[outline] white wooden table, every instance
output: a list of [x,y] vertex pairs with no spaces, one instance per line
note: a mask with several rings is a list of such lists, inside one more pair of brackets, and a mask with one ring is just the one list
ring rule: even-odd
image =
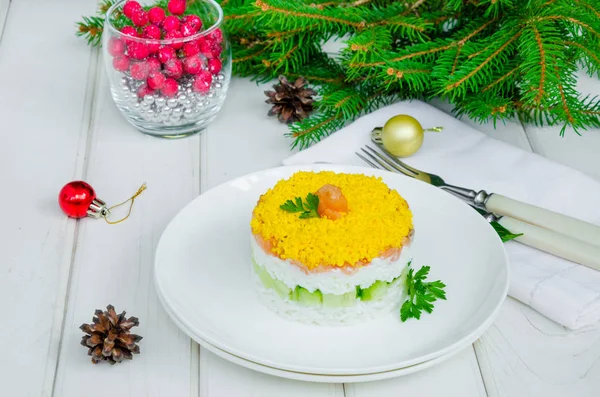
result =
[[[9,397],[32,396],[77,397],[83,396],[322,397],[446,396],[475,397],[564,396],[589,397],[600,395],[600,330],[569,332],[516,301],[508,298],[495,324],[476,343],[451,360],[418,374],[381,382],[341,385],[304,383],[267,376],[233,365],[202,349],[176,328],[162,309],[154,292],[152,272],[154,248],[164,227],[181,208],[200,193],[224,181],[252,171],[279,165],[289,154],[289,141],[282,137],[287,128],[268,116],[262,88],[247,80],[234,79],[223,112],[204,135],[173,141],[150,138],[134,130],[119,114],[110,97],[99,54],[73,35],[74,21],[95,11],[95,0],[0,0],[0,128],[2,140],[0,162],[3,215],[0,230],[0,395]],[[119,366],[92,365],[80,341],[79,324],[90,322],[94,311],[109,304],[140,318],[141,355]],[[600,177],[600,130],[588,131],[582,138],[570,133],[560,139],[557,129],[524,128],[514,123],[494,129],[490,126],[478,126],[484,133]],[[57,192],[68,180],[88,180],[107,203],[116,203],[128,197],[144,181],[149,188],[136,203],[132,217],[117,227],[89,219],[78,222],[64,217],[57,204]],[[598,94],[600,83],[584,78],[582,89]],[[447,104],[436,105],[449,112]]]

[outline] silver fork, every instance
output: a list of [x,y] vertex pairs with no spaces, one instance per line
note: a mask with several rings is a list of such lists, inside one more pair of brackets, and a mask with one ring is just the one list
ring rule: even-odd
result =
[[563,235],[577,239],[600,248],[600,227],[590,223],[510,198],[496,193],[489,194],[484,190],[477,191],[453,185],[447,184],[440,176],[422,171],[408,165],[389,152],[379,144],[375,143],[377,149],[369,145],[360,149],[362,153],[356,152],[355,154],[372,167],[384,169],[393,172],[398,172],[440,188],[456,196],[474,207],[486,211],[488,219],[495,219],[492,215],[501,216],[506,216],[539,227],[554,231]]
[[499,201],[491,199],[494,210],[489,210],[489,198],[496,194],[488,194],[484,191],[476,192],[472,190],[448,184],[439,176],[421,171],[410,166],[377,145],[381,150],[377,150],[370,146],[361,149],[362,153],[354,153],[372,167],[400,173],[438,187],[464,200],[481,214],[489,222],[497,222],[511,232],[521,235],[515,239],[519,242],[549,253],[600,271],[600,241],[594,236],[586,236],[585,232],[600,233],[600,228],[591,224],[511,199],[502,197]]
[[395,156],[382,147],[378,145],[379,151],[368,145],[366,145],[361,151],[372,160],[370,160],[357,152],[355,154],[368,164],[375,168],[379,168],[394,172],[399,172],[405,175],[425,182],[442,189],[452,194],[474,206],[486,211],[485,203],[489,195],[483,190],[477,192],[473,190],[447,184],[440,176],[418,170],[401,161]]

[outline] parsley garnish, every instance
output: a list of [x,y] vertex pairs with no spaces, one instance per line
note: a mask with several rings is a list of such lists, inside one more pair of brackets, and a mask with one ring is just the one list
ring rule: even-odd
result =
[[287,200],[280,208],[285,211],[294,213],[301,212],[299,218],[302,219],[317,217],[320,217],[317,211],[319,203],[319,197],[313,193],[309,193],[306,198],[304,202],[301,197],[296,197],[295,202],[291,200]]
[[515,234],[511,232],[497,222],[490,222],[490,224],[495,230],[501,239],[502,242],[506,242],[513,239],[523,235],[523,233]]
[[[413,318],[420,319],[423,310],[428,313],[432,313],[434,306],[433,304],[437,299],[446,300],[446,295],[443,289],[447,286],[439,280],[431,282],[424,282],[430,270],[430,266],[424,266],[415,273],[411,267],[409,270],[406,279],[406,285],[408,297],[401,307],[400,312],[401,321],[404,322],[409,318]],[[410,266],[410,261],[408,266]]]

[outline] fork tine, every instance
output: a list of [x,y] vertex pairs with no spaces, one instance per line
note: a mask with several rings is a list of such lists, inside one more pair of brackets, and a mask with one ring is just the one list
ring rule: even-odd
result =
[[[364,147],[370,151],[368,152],[363,148],[362,150],[373,158],[373,155],[377,156],[377,157],[395,170],[401,173],[410,177],[415,177],[416,175],[409,170],[405,169],[398,165],[393,163],[378,151],[367,145],[367,146]],[[372,155],[369,153],[371,151]]]
[[401,161],[395,156],[380,145],[377,146],[381,149],[382,153],[383,152],[394,162],[398,165],[414,173],[415,174],[419,174],[421,171],[418,170]]
[[380,160],[373,156],[369,153],[365,151],[361,147],[361,149],[372,161],[369,160],[363,156],[359,153],[356,153],[358,156],[368,163],[374,166],[373,161],[374,162],[379,166],[375,166],[377,168],[386,170],[392,172],[397,172],[396,170]]
[[355,154],[365,162],[374,168],[378,169],[382,169],[382,167],[378,165],[377,164],[372,162],[365,157],[360,154],[361,153],[355,152]]

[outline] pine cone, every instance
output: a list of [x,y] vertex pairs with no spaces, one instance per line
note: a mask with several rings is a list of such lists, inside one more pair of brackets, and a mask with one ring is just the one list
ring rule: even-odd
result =
[[134,326],[138,326],[140,321],[135,317],[125,318],[125,311],[117,315],[113,306],[108,304],[107,311],[96,310],[93,319],[93,324],[81,324],[80,329],[87,334],[82,337],[81,344],[89,349],[87,354],[91,356],[94,364],[104,360],[108,361],[111,365],[119,363],[125,359],[132,360],[132,354],[140,354],[139,346],[135,344],[143,338],[128,331]]
[[308,113],[312,111],[314,100],[311,96],[316,95],[315,91],[309,88],[303,88],[309,83],[304,77],[300,77],[292,84],[283,76],[279,76],[280,84],[273,85],[274,91],[264,91],[269,98],[266,103],[274,105],[267,114],[270,116],[277,115],[280,122],[289,124],[303,119],[308,117]]

